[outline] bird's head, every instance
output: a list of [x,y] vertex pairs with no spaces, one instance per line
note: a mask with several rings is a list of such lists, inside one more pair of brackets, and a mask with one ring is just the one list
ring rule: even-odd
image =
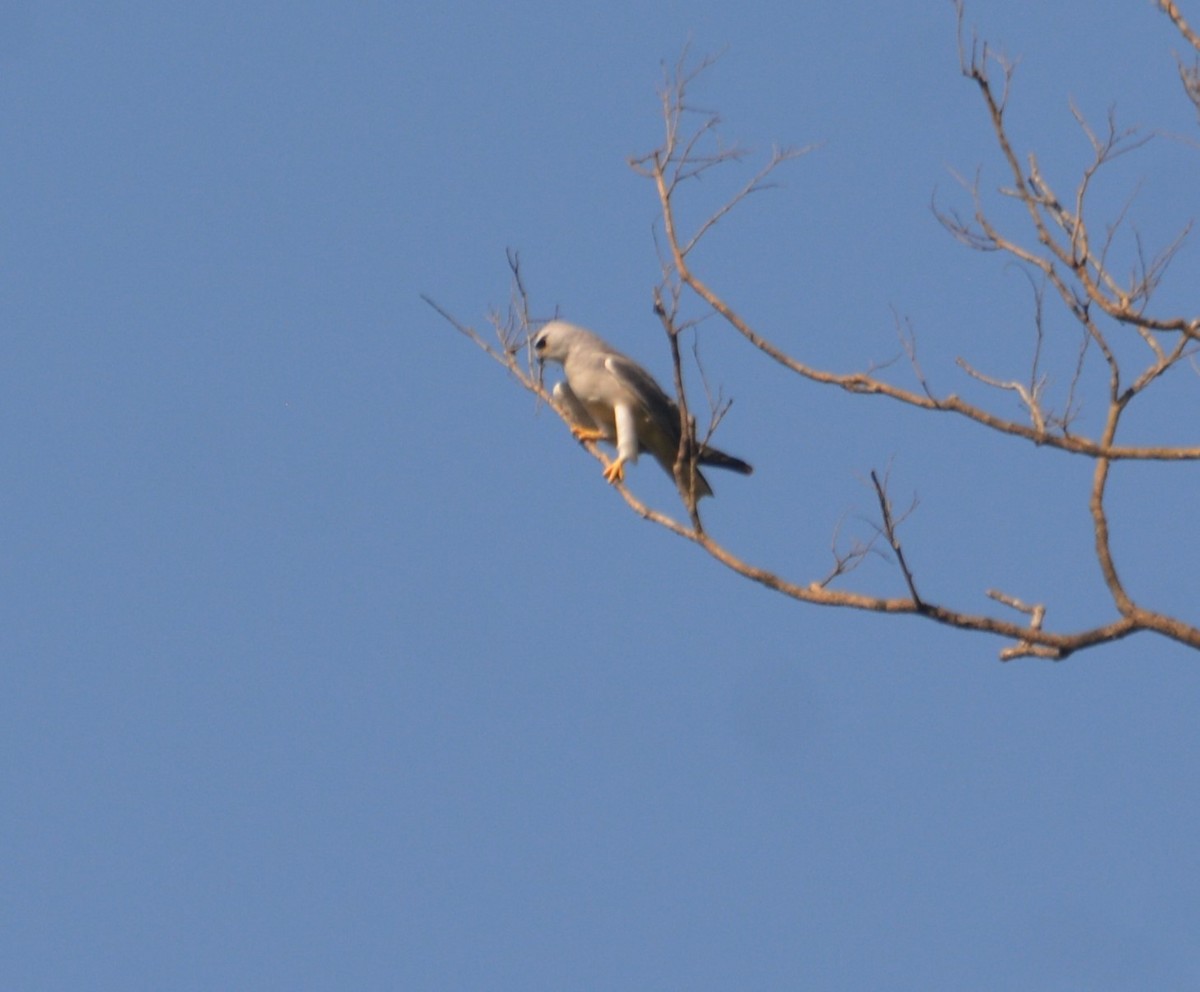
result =
[[549,361],[562,363],[566,359],[572,340],[579,330],[565,321],[553,320],[543,326],[533,339],[533,351],[540,364]]

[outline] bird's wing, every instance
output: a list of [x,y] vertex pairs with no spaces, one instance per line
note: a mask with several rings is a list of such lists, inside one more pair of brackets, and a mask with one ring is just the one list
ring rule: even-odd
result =
[[[662,438],[665,444],[674,448],[678,447],[680,429],[678,409],[648,372],[635,362],[620,353],[613,353],[605,357],[605,367],[614,377],[634,398],[649,428]],[[649,443],[650,438],[642,438],[644,445],[652,450],[655,446]]]

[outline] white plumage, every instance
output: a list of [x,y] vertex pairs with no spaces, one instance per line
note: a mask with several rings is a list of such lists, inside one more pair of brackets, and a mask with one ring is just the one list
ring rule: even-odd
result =
[[[546,324],[534,337],[533,348],[539,362],[557,362],[563,366],[566,381],[555,386],[553,396],[571,420],[574,435],[585,440],[603,440],[616,444],[617,456],[604,470],[605,479],[613,483],[623,481],[625,463],[636,463],[639,452],[648,450],[671,477],[680,445],[681,429],[679,408],[645,369],[587,329],[556,319]],[[750,475],[752,468],[746,462],[704,445],[697,454],[697,462]],[[696,470],[695,491],[697,498],[713,494],[707,480]]]

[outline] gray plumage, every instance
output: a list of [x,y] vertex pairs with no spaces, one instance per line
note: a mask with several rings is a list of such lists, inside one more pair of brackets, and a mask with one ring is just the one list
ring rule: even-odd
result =
[[[623,480],[623,464],[636,462],[639,452],[648,451],[672,478],[680,444],[681,430],[679,408],[645,369],[587,329],[556,319],[545,325],[534,337],[533,350],[539,362],[557,362],[563,366],[566,381],[555,386],[553,396],[572,422],[572,432],[583,440],[606,440],[617,447],[617,458],[605,468],[605,479],[615,483]],[[745,474],[753,472],[748,463],[706,445],[699,450],[697,462]],[[712,495],[712,489],[698,469],[695,474],[696,498]]]

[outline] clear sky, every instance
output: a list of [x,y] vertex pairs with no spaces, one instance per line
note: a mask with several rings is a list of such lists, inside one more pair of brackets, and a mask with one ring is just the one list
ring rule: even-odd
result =
[[[965,251],[936,224],[929,201],[968,207],[954,173],[1004,182],[977,94],[959,75],[950,3],[612,2],[607,4],[15,3],[0,5],[0,334],[0,539],[1,985],[6,989],[725,989],[1102,990],[1200,987],[1200,657],[1148,635],[1055,663],[996,661],[1003,643],[902,620],[800,606],[733,576],[693,547],[634,517],[559,423],[419,300],[422,291],[477,326],[508,294],[505,248],[519,249],[536,313],[587,324],[666,378],[667,348],[653,313],[655,196],[625,162],[659,140],[656,85],[683,47],[724,54],[695,91],[745,146],[818,145],[718,229],[695,260],[703,275],[791,352],[844,371],[896,354],[895,315],[911,320],[933,386],[982,396],[954,365],[956,355],[998,375],[1024,375],[1033,334],[1028,280],[1000,258]],[[897,501],[921,500],[903,535],[919,581],[936,598],[978,610],[989,587],[1052,604],[1048,623],[1069,630],[1112,617],[1090,550],[1086,462],[874,400],[835,395],[779,372],[713,320],[699,332],[707,371],[735,400],[719,441],[757,467],[750,479],[714,472],[709,528],[748,559],[805,582],[825,574],[833,530],[870,514],[867,472],[889,466]],[[974,0],[967,20],[1021,62],[1010,106],[1015,138],[1066,189],[1089,158],[1069,106],[1164,132],[1098,188],[1098,224],[1138,190],[1130,215],[1153,247],[1200,213],[1196,114],[1177,84],[1178,36],[1153,4]],[[1113,478],[1114,544],[1135,596],[1198,621],[1194,468],[1122,467]],[[1197,380],[1184,371],[1131,424],[1131,435],[1196,443]],[[1187,245],[1163,288],[1163,305],[1194,314],[1200,254]],[[667,478],[646,459],[628,477],[634,491],[664,510],[679,505]],[[702,216],[757,160],[689,190],[688,217]],[[873,561],[850,586],[899,594],[896,571]],[[1069,356],[1075,330],[1054,310],[1054,347]]]

